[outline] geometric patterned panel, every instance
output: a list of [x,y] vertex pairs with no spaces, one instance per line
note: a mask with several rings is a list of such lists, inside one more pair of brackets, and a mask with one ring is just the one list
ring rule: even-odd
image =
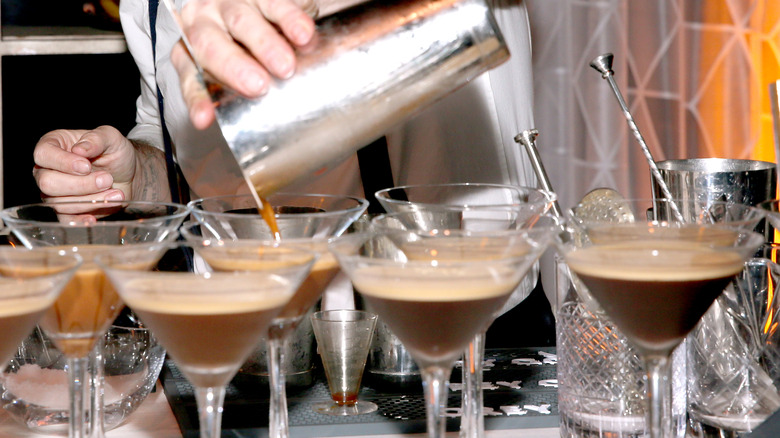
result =
[[770,83],[780,79],[780,0],[598,0],[526,0],[531,20],[535,90],[535,119],[540,135],[537,141],[543,160],[563,206],[570,206],[595,187],[613,187],[628,197],[650,195],[650,176],[647,163],[638,144],[630,134],[624,117],[607,83],[588,64],[594,57],[607,52],[615,53],[614,76],[655,159],[714,157],[754,159],[776,162],[768,88]]

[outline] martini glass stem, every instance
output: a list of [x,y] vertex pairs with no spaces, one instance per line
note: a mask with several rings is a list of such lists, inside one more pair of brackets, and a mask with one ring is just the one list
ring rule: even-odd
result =
[[88,373],[87,371],[89,362],[88,357],[67,357],[68,372],[70,380],[69,385],[69,401],[70,405],[69,430],[69,438],[83,438],[87,436],[86,408],[90,398],[88,390],[91,386],[87,383]]
[[289,438],[289,430],[286,395],[286,386],[284,374],[281,369],[283,357],[284,337],[277,337],[272,330],[267,343],[268,349],[270,396],[269,423],[269,438]]
[[658,355],[649,355],[644,358],[648,378],[647,397],[649,405],[648,414],[649,438],[665,438],[669,436],[670,428],[670,387],[671,375],[670,361],[668,356]]
[[198,408],[200,435],[200,438],[219,438],[221,435],[221,423],[224,399],[225,397],[225,386],[217,387],[195,388],[195,395]]
[[105,434],[104,417],[104,372],[103,353],[104,339],[102,336],[90,355],[90,366],[89,370],[91,375],[89,380],[90,386],[89,438],[104,438]]
[[459,434],[460,438],[480,438],[484,435],[483,398],[482,384],[483,378],[483,365],[485,342],[485,334],[484,332],[477,335],[472,341],[464,354],[464,359],[462,380],[463,384],[462,393],[461,425]]
[[438,366],[430,366],[424,368],[421,372],[423,379],[423,386],[425,399],[427,404],[426,408],[427,430],[429,438],[444,438],[446,433],[446,419],[443,415],[447,400],[448,383],[447,379],[449,372],[442,367]]

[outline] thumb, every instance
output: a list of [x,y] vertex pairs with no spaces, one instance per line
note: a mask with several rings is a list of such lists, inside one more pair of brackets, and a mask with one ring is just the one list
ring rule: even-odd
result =
[[89,159],[93,159],[101,156],[110,151],[113,144],[119,141],[124,141],[124,137],[118,131],[111,127],[106,126],[102,126],[93,130],[85,132],[71,147],[71,151],[75,154]]

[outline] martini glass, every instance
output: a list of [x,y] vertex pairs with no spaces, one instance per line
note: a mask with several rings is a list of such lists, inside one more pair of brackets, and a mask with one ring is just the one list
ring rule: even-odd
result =
[[[580,220],[573,231],[577,235],[560,246],[567,265],[617,327],[637,350],[645,365],[648,378],[648,396],[647,424],[651,438],[670,437],[670,357],[673,351],[693,328],[730,281],[744,268],[744,264],[762,244],[764,239],[760,234],[751,231],[763,216],[761,210],[736,204],[714,203],[704,210],[696,207],[691,200],[626,200],[631,207],[635,221],[630,223],[614,223],[609,218]],[[689,219],[684,223],[675,221],[674,211],[681,211]]]
[[[272,245],[229,245],[205,243],[172,245],[169,251],[196,255],[208,265],[204,268],[182,270],[168,264],[156,266],[154,272],[147,269],[148,253],[133,250],[101,255],[97,259],[125,302],[153,332],[195,389],[199,415],[201,438],[219,438],[221,429],[221,415],[226,386],[256,346],[258,338],[265,334],[274,317],[280,313],[310,269],[317,256],[312,252],[295,248],[283,248]],[[211,269],[212,264],[218,264],[220,269]]]
[[[131,246],[140,245],[147,249],[156,243],[175,238],[177,228],[190,211],[182,204],[135,201],[111,202],[107,201],[70,202],[30,204],[9,208],[0,212],[0,217],[11,230],[13,236],[27,248],[49,247],[77,253],[85,260],[51,309],[41,320],[40,326],[66,357],[69,380],[70,413],[69,420],[69,436],[81,438],[89,434],[95,438],[103,437],[102,356],[98,342],[122,309],[123,303],[93,259],[101,253],[119,251]],[[89,384],[84,384],[90,372],[89,357],[94,348]]]
[[445,435],[445,423],[442,413],[446,404],[447,380],[452,367],[474,336],[487,328],[534,263],[552,241],[559,227],[551,216],[539,216],[537,226],[523,230],[481,231],[430,229],[425,232],[398,228],[372,226],[369,232],[345,235],[329,246],[340,264],[371,309],[384,321],[413,357],[421,371],[427,407],[427,430],[430,437],[439,438]]
[[29,250],[7,246],[0,248],[0,330],[4,334],[0,339],[0,365],[5,367],[24,338],[30,334],[38,321],[52,306],[64,287],[83,261],[80,256],[63,251]]
[[[532,188],[501,184],[479,183],[449,183],[400,186],[381,190],[374,195],[388,213],[408,212],[406,225],[422,229],[438,228],[471,229],[497,226],[501,228],[510,225],[517,228],[528,226],[540,215],[548,212],[555,200],[555,194]],[[483,394],[482,387],[485,332],[476,335],[465,351],[462,372],[462,388],[460,437],[465,438],[478,438],[484,435]],[[538,275],[538,266],[534,265],[529,273],[495,316],[497,317],[510,310],[525,299],[535,287]],[[486,213],[479,213],[494,207],[521,207],[517,214],[521,215],[514,224],[486,221]]]
[[[307,277],[295,293],[288,304],[270,325],[267,338],[270,393],[269,424],[269,436],[273,438],[289,437],[285,377],[281,370],[285,344],[303,319],[307,311],[315,304],[331,281],[339,271],[338,263],[328,251],[328,242],[341,234],[367,209],[368,203],[365,199],[345,196],[310,194],[275,194],[266,199],[273,208],[281,238],[279,242],[282,246],[304,247],[320,255]],[[222,196],[195,200],[189,204],[195,217],[200,224],[198,232],[190,232],[194,228],[186,227],[181,232],[187,240],[214,239],[225,241],[253,241],[275,239],[271,229],[258,211],[257,203],[252,196]]]

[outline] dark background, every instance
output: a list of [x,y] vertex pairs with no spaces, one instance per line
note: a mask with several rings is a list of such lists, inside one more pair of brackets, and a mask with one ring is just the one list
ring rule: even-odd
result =
[[135,124],[135,101],[140,92],[140,87],[138,70],[129,53],[104,55],[64,55],[2,56],[3,139],[4,207],[8,207],[40,201],[40,195],[32,175],[34,146],[42,135],[54,129],[91,129],[104,124],[114,126],[126,134]]
[[[101,4],[100,0],[1,0],[0,5],[0,11],[2,15],[2,24],[45,26],[89,26],[104,29],[121,30],[117,17],[112,16]],[[118,5],[118,0],[114,1]]]
[[[3,56],[0,68],[2,75],[3,191],[4,207],[40,201],[40,195],[32,175],[33,162],[32,153],[37,140],[46,132],[56,129],[91,129],[104,124],[111,125],[126,133],[134,126],[135,101],[140,91],[138,70],[129,53],[98,55],[45,55]],[[107,16],[96,0],[1,0],[0,7],[3,25],[32,26],[81,26],[122,31],[115,18]]]

